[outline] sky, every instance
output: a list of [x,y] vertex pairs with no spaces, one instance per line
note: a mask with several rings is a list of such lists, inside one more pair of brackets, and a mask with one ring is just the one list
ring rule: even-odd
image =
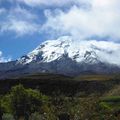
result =
[[42,42],[49,39],[55,39],[61,36],[68,35],[73,36],[75,40],[79,39],[86,40],[95,39],[99,41],[99,40],[103,40],[118,43],[120,42],[120,9],[119,4],[120,6],[120,0],[0,0],[0,62],[6,62],[8,61],[17,59],[23,55],[24,55],[31,51],[35,48]]

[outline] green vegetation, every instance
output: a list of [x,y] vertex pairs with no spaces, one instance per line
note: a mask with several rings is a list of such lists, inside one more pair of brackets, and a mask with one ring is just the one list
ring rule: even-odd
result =
[[[76,78],[66,77],[66,76],[47,74],[49,75],[43,74],[35,74],[37,75],[26,76],[22,78],[8,79],[9,80],[0,81],[0,120],[120,120],[120,81],[118,75],[116,79],[114,76],[112,80],[112,75],[107,78],[107,76],[93,75],[87,76],[88,80],[84,80],[87,78],[84,76],[85,79],[81,79],[83,76],[80,79],[78,76],[76,80]],[[105,80],[103,79],[106,78]]]
[[41,94],[39,91],[30,89],[26,89],[21,85],[17,85],[19,86],[12,87],[12,88],[9,94],[7,94],[1,97],[1,115],[5,114],[3,113],[11,114],[13,115],[16,120],[17,120],[21,117],[25,117],[26,120],[28,120],[30,115],[35,112],[39,112],[43,106],[43,105],[47,105],[49,102],[48,103],[49,98],[46,96]]
[[24,85],[19,84],[19,85],[12,87],[10,91],[6,94],[2,96],[0,96],[0,114],[1,120],[119,120],[120,104],[120,96],[105,97],[103,98],[99,96],[99,97],[94,96],[80,97],[75,96],[73,97],[68,97],[64,95],[61,94],[52,96],[43,95],[38,89],[34,90],[29,88],[27,89],[22,86]]
[[109,96],[111,97],[106,97],[101,99],[100,104],[101,108],[112,113],[116,116],[118,116],[120,113],[120,96]]

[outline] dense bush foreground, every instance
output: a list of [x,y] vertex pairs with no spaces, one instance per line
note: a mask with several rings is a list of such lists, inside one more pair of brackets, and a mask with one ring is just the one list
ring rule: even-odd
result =
[[24,88],[21,84],[16,86],[12,87],[8,94],[0,96],[0,120],[120,120],[120,98],[119,96],[100,98],[102,97],[97,97],[93,95],[85,97],[68,97],[64,95],[60,95],[48,96],[42,94],[39,90],[28,89]]

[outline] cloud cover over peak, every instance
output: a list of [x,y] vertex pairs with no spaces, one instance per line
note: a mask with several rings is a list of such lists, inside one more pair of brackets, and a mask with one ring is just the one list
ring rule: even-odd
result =
[[[67,35],[71,35],[75,37],[78,37],[87,39],[95,36],[100,38],[104,38],[108,37],[112,39],[117,40],[120,38],[120,18],[119,13],[120,9],[119,7],[120,1],[118,0],[50,0],[52,1],[46,0],[6,0],[11,3],[12,3],[14,7],[11,7],[10,11],[6,11],[6,16],[5,14],[7,20],[5,20],[5,26],[1,25],[2,32],[3,31],[13,31],[17,33],[17,34],[20,33],[20,35],[25,35],[28,33],[38,33],[38,32],[43,34],[46,33],[50,33],[49,35],[55,36]],[[0,14],[2,14],[6,10],[3,8],[1,9],[0,10]],[[16,21],[18,21],[18,26],[23,26],[20,28],[16,27],[17,23]],[[1,3],[5,2],[3,1],[5,0],[1,0]],[[20,23],[25,23],[23,24]],[[27,28],[28,25],[28,30]]]
[[[104,37],[109,37],[115,40],[120,38],[120,18],[119,13],[120,9],[119,7],[120,1],[118,0],[92,0],[88,2],[86,2],[86,7],[82,7],[80,6],[74,5],[66,12],[62,10],[59,9],[58,12],[54,12],[50,10],[46,12],[50,14],[45,15],[47,16],[47,21],[45,25],[44,24],[44,29],[51,29],[55,32],[62,34],[66,33],[76,37],[87,38],[89,38],[95,36],[103,38]],[[89,3],[89,7],[88,5]]]

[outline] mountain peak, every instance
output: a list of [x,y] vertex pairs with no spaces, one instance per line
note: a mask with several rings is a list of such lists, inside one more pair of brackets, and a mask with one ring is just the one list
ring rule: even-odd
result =
[[[56,60],[59,60],[63,55],[67,54],[70,59],[79,63],[83,62],[86,63],[91,64],[95,64],[101,62],[113,64],[120,65],[120,62],[119,62],[113,59],[119,56],[120,58],[120,54],[118,52],[120,49],[120,44],[104,41],[88,40],[90,41],[84,40],[75,40],[70,36],[64,36],[62,37],[61,37],[56,40],[48,40],[39,45],[39,46],[27,55],[22,57],[17,61],[20,63],[25,64],[33,62],[43,63],[47,63],[52,62]],[[112,58],[111,56],[112,54]]]
[[[1,78],[4,78],[10,76],[15,76],[24,74],[28,74],[38,72],[36,73],[41,73],[45,72],[50,73],[65,74],[63,75],[73,76],[83,74],[92,73],[99,74],[103,74],[120,73],[120,52],[119,54],[120,48],[120,44],[107,41],[87,40],[76,40],[73,38],[69,36],[64,36],[54,40],[48,40],[42,43],[35,49],[33,51],[22,57],[16,61],[4,64],[0,64],[0,71]],[[3,73],[4,70],[4,75]]]

